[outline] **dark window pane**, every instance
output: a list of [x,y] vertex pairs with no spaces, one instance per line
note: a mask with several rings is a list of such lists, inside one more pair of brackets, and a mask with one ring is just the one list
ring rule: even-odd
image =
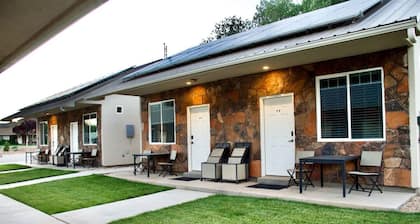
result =
[[341,79],[346,79],[344,76],[339,78],[335,78],[329,79],[329,83],[335,83],[336,85],[334,88],[325,88],[320,88],[321,112],[321,138],[348,138],[347,103],[347,89],[345,85],[337,87],[337,82],[338,83],[342,83]]
[[174,103],[173,101],[169,101],[162,104],[162,116],[163,122],[162,139],[163,137],[162,142],[166,143],[170,143],[175,141],[175,139],[174,132],[175,134],[174,125]]
[[378,138],[383,138],[383,128],[382,93],[382,87],[380,75],[375,71],[373,72],[367,72],[359,74],[352,74],[351,77],[353,76],[360,75],[363,80],[361,84],[353,84],[350,86],[351,100],[351,120],[352,138],[355,139]]

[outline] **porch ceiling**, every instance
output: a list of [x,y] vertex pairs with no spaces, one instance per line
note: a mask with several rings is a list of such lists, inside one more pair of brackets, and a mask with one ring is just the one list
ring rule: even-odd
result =
[[[400,47],[407,46],[407,35],[406,30],[402,30],[385,34],[328,45],[290,53],[282,54],[277,56],[260,59],[240,64],[237,64],[216,69],[179,77],[170,78],[179,73],[185,73],[188,68],[173,69],[153,75],[140,78],[134,82],[128,82],[119,86],[116,93],[140,96],[159,92],[167,90],[186,87],[186,81],[193,79],[197,80],[194,85],[210,82],[223,79],[264,72],[262,66],[269,66],[271,70],[286,68],[299,65],[303,65],[318,62],[334,59],[376,52]],[[224,64],[223,56],[221,57],[218,62]],[[160,78],[158,76],[162,77],[161,81],[153,81]],[[246,51],[241,53],[246,56]],[[266,46],[268,48],[273,46]]]
[[107,0],[39,0],[35,1],[21,0],[11,0],[7,1],[0,1],[0,29],[2,32],[0,40],[0,73],[5,70],[20,59],[77,20],[105,2]]

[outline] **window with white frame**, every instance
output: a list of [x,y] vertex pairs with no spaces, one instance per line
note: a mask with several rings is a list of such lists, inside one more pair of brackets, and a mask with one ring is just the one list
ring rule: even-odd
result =
[[385,140],[384,108],[383,77],[383,72],[382,68],[370,69],[316,77],[316,82],[318,140],[323,141],[381,141]]
[[44,145],[42,146],[48,145],[48,125],[47,121],[43,121],[39,123],[39,127],[40,141],[40,145]]
[[83,144],[86,145],[93,145],[97,144],[98,135],[97,134],[97,114],[95,111],[94,113],[84,114],[83,117]]
[[149,103],[149,135],[150,143],[163,144],[171,144],[175,143],[175,137],[176,133],[175,128],[175,100],[167,100],[165,101],[156,102],[152,103]]

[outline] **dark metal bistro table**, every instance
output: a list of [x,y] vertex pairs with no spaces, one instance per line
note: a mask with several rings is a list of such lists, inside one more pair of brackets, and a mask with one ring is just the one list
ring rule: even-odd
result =
[[66,166],[67,167],[68,167],[68,163],[71,161],[67,161],[67,155],[71,155],[72,159],[71,162],[72,160],[73,165],[73,169],[75,169],[76,165],[75,159],[75,155],[82,155],[80,156],[91,154],[91,152],[83,151],[80,151],[76,152],[65,152],[64,154],[64,158]]
[[350,155],[346,156],[334,155],[322,155],[318,156],[315,156],[303,158],[302,157],[299,161],[299,171],[300,169],[299,178],[299,192],[302,193],[302,173],[304,164],[307,163],[320,164],[321,187],[323,187],[323,165],[326,164],[336,164],[341,166],[341,175],[342,183],[343,197],[346,197],[346,166],[345,166],[348,161],[353,161],[357,170],[359,157],[361,156],[356,156]]
[[150,175],[150,170],[149,163],[150,159],[152,159],[155,166],[155,157],[160,156],[168,156],[171,154],[168,152],[153,152],[151,153],[137,153],[133,154],[134,166],[134,172],[133,170],[134,175],[136,175],[138,166],[140,166],[141,162],[141,160],[140,159],[138,165],[136,162],[137,157],[146,157],[147,163],[148,164],[147,169],[147,176],[149,179]]

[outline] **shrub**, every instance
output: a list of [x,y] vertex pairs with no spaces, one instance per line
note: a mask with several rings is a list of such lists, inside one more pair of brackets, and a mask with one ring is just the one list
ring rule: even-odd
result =
[[3,149],[5,152],[9,151],[10,147],[10,143],[9,142],[5,142]]

